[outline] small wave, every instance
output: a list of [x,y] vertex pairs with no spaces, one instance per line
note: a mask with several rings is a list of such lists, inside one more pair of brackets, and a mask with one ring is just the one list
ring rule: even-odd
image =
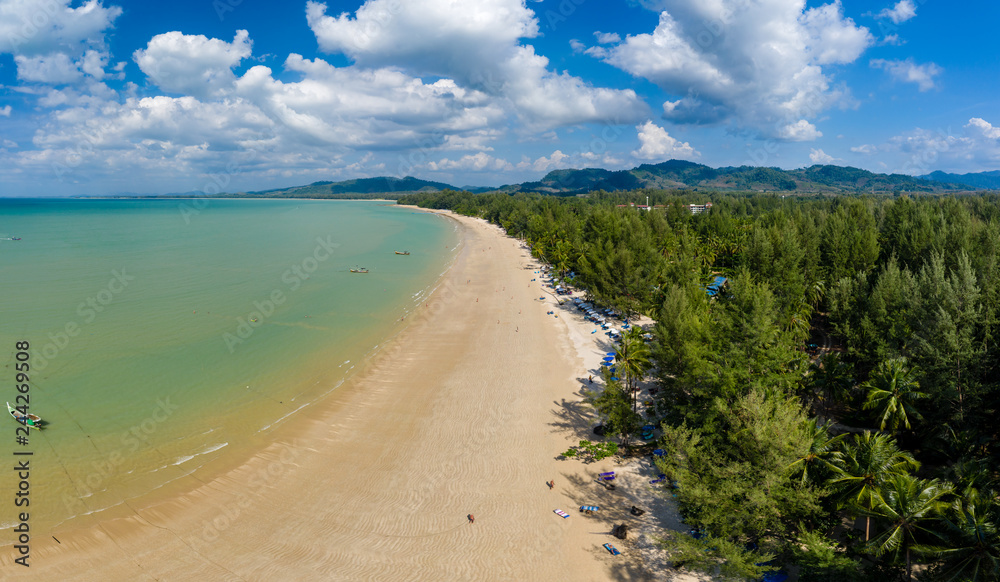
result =
[[258,433],[262,432],[279,423],[285,419],[301,410],[307,406],[308,406],[308,402],[300,406],[292,411],[281,417],[277,419],[271,423],[263,427],[257,431]]
[[190,455],[183,456],[177,459],[172,465],[174,466],[179,465],[188,461],[198,456],[204,455],[213,452],[222,448],[228,445],[228,442],[224,442],[224,443],[213,445],[202,451],[194,454]]

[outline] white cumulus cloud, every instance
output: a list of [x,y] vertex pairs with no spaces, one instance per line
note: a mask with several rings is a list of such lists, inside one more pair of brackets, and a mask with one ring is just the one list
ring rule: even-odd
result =
[[630,122],[645,114],[646,108],[634,91],[594,87],[575,76],[550,70],[548,58],[535,53],[534,47],[520,43],[520,39],[538,36],[538,21],[522,0],[482,0],[475,2],[441,2],[437,0],[369,0],[353,14],[345,13],[335,17],[326,14],[327,4],[307,2],[307,20],[322,50],[331,53],[344,53],[362,68],[395,67],[419,77],[432,76],[453,79],[459,86],[484,92],[494,98],[533,130],[581,123],[611,121]]
[[895,24],[899,24],[908,20],[916,16],[916,4],[911,0],[900,0],[891,8],[886,8],[879,13],[877,17],[890,19]]
[[666,130],[649,121],[636,127],[640,144],[640,148],[632,152],[633,157],[649,160],[664,160],[676,158],[681,159],[689,159],[700,155],[693,147],[670,136]]
[[10,105],[5,105],[7,106],[0,107],[0,116],[6,117],[10,117],[12,110],[12,106]]
[[210,39],[202,35],[186,35],[177,31],[156,35],[148,43],[146,48],[135,51],[133,58],[143,72],[161,89],[167,92],[203,97],[220,94],[231,88],[236,79],[232,69],[252,53],[252,45],[247,30],[239,30],[231,43],[216,39]]
[[433,171],[447,171],[456,170],[482,172],[483,171],[502,171],[510,169],[514,167],[504,159],[496,158],[482,152],[478,153],[464,156],[457,160],[443,159],[437,162],[429,162],[426,167]]
[[679,99],[664,102],[664,117],[680,123],[713,123],[730,121],[757,130],[770,137],[802,139],[819,131],[807,132],[798,123],[815,117],[829,107],[854,105],[846,88],[835,86],[824,66],[854,62],[875,41],[870,31],[844,16],[840,1],[806,9],[802,0],[773,0],[753,4],[740,0],[659,0],[644,2],[646,6],[660,11],[659,22],[653,32],[627,36],[623,42],[607,49],[603,60],[636,76],[650,80]]
[[536,172],[545,172],[556,169],[561,169],[567,167],[566,162],[571,157],[559,150],[555,150],[549,157],[542,156],[533,161],[526,159],[517,164],[517,168],[522,170],[527,169]]
[[811,148],[809,157],[813,164],[828,165],[840,160],[826,153],[821,149],[817,149]]
[[72,0],[0,0],[0,52],[27,55],[49,54],[56,51],[67,52],[72,55],[84,53],[85,48],[104,45],[103,32],[111,27],[116,18],[122,13],[122,8],[115,6],[104,7],[99,0],[87,0],[74,9]]
[[48,0],[44,2],[29,0],[0,0],[0,53],[12,54],[16,63],[18,79],[26,82],[52,84],[69,84],[84,81],[84,73],[98,79],[104,77],[103,66],[108,62],[104,34],[123,11],[118,6],[105,7],[97,0],[89,0],[74,9],[71,0]]
[[927,91],[935,87],[934,77],[938,76],[944,69],[933,63],[918,65],[912,59],[900,60],[873,59],[869,62],[871,67],[884,70],[894,79],[899,81],[916,83],[921,92]]
[[971,118],[965,128],[967,129],[973,134],[991,140],[995,140],[1000,139],[1000,128],[994,126],[982,118]]
[[593,33],[600,44],[612,44],[621,42],[621,38],[619,34],[615,33],[606,33],[598,31]]
[[802,118],[802,120],[779,127],[775,137],[790,141],[812,141],[824,135],[811,123]]

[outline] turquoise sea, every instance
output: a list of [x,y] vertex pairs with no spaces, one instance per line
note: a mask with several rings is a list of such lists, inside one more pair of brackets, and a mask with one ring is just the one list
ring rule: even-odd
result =
[[[18,342],[28,342],[30,410],[49,422],[44,431],[31,431],[27,446],[16,441],[17,424],[9,416],[0,426],[0,451],[10,459],[15,451],[31,451],[30,501],[35,527],[74,526],[195,472],[201,475],[266,445],[273,430],[341,384],[362,360],[401,327],[400,318],[422,301],[451,260],[457,239],[455,227],[444,218],[378,202],[282,200],[54,200],[0,199],[0,374],[3,399],[15,403]],[[19,482],[10,470],[0,476],[0,498],[13,498]],[[0,527],[15,522],[14,502],[0,501]],[[367,274],[349,272],[357,266],[369,269]]]

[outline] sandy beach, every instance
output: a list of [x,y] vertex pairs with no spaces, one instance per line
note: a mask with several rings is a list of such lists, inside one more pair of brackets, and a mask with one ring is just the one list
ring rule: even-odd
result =
[[[616,469],[611,459],[590,465],[559,459],[560,453],[586,436],[593,418],[580,403],[580,390],[607,346],[567,319],[571,317],[535,279],[534,262],[520,244],[481,220],[453,217],[462,223],[462,250],[426,304],[406,318],[410,324],[338,390],[279,429],[272,444],[232,470],[210,480],[189,479],[165,499],[134,500],[130,517],[104,521],[88,529],[54,532],[59,540],[38,534],[31,541],[30,569],[14,564],[15,552],[8,546],[0,560],[4,579],[116,580],[645,580],[641,557],[608,534],[613,522],[626,520],[631,501],[619,491],[607,491],[593,479],[598,472]],[[593,517],[578,512],[581,504],[602,506]],[[601,544],[615,542],[624,554],[612,557]],[[563,509],[571,516],[563,520],[552,510]]]

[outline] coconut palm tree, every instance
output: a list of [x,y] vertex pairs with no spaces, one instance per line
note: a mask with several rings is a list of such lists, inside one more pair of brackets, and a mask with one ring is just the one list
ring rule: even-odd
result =
[[919,463],[908,453],[900,449],[889,435],[866,431],[853,439],[845,448],[843,452],[842,463],[836,475],[828,482],[837,492],[837,496],[843,505],[856,507],[867,513],[865,541],[870,539],[870,511],[878,503],[882,485],[893,475],[904,474],[919,467]]
[[979,495],[974,490],[972,494],[954,503],[947,517],[942,520],[943,531],[940,535],[945,541],[947,548],[938,552],[935,556],[942,560],[934,569],[934,579],[943,582],[980,582],[1000,580],[1000,515],[1000,505],[995,498]]
[[637,398],[635,392],[638,383],[652,366],[650,349],[643,338],[641,328],[633,326],[622,337],[619,345],[615,351],[615,365],[617,373],[624,379],[625,385],[632,397],[634,413],[637,406]]
[[842,434],[830,438],[826,425],[820,425],[815,417],[807,421],[806,428],[806,433],[810,437],[810,446],[807,453],[787,467],[793,476],[801,473],[801,481],[803,485],[810,481],[821,482],[820,476],[835,474],[842,461],[843,454],[839,448],[846,435]]
[[911,552],[914,548],[921,549],[918,545],[921,537],[929,537],[933,535],[933,527],[947,506],[943,499],[952,493],[951,487],[936,480],[924,480],[905,474],[893,474],[882,484],[880,494],[875,497],[871,513],[888,524],[888,528],[869,542],[869,550],[877,556],[892,554],[895,562],[904,557],[907,580],[912,580],[912,569]]
[[839,352],[828,352],[812,365],[809,383],[816,393],[816,398],[822,402],[824,410],[837,403],[848,401],[848,392],[853,385],[853,371],[851,366],[840,359]]
[[917,420],[922,418],[914,405],[916,400],[926,398],[927,394],[919,391],[919,384],[916,379],[915,370],[907,367],[905,358],[892,358],[881,363],[872,373],[869,380],[861,386],[868,392],[864,408],[877,410],[880,418],[880,430],[885,430],[887,426],[894,433],[902,424],[907,430],[911,428],[910,418]]

